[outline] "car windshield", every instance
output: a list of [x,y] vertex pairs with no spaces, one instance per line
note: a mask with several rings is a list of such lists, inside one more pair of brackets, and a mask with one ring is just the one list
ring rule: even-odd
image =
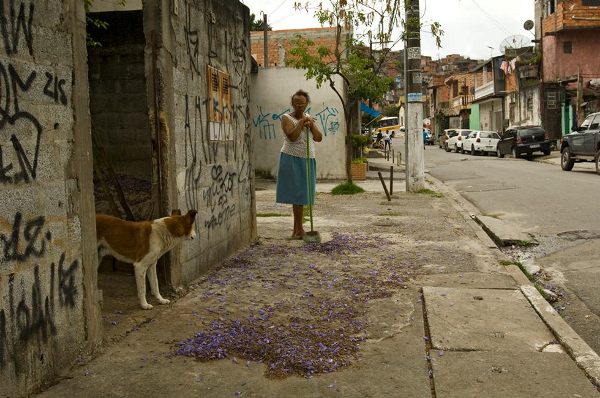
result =
[[498,134],[494,132],[480,132],[480,138],[491,138],[498,139],[500,138]]
[[465,137],[469,135],[472,132],[469,130],[465,131],[462,131],[460,134]]

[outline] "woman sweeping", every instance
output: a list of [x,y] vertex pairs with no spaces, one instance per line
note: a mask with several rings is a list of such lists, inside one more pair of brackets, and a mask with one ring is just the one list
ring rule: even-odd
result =
[[[292,204],[294,220],[294,225],[291,239],[302,239],[305,233],[303,227],[303,206],[309,205],[309,188],[311,193],[310,197],[311,201],[310,205],[314,205],[314,194],[316,187],[316,167],[314,143],[322,141],[322,134],[311,116],[304,112],[310,102],[308,93],[300,89],[292,96],[291,103],[293,111],[282,116],[281,121],[282,129],[285,134],[284,141],[281,151],[278,170],[276,194],[276,203]],[[311,180],[309,186],[307,164],[307,139],[309,151],[308,156]]]

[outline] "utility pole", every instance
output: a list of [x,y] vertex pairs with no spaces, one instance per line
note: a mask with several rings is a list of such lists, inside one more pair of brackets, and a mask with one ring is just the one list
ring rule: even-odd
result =
[[264,47],[264,63],[263,68],[268,68],[269,66],[268,41],[268,32],[267,15],[265,12],[263,15],[263,25]]
[[422,86],[420,28],[420,19],[419,0],[405,0],[406,21],[405,25],[406,29],[405,52],[405,97],[406,101],[405,120],[406,127],[405,142],[406,188],[407,192],[417,192],[425,187],[424,168],[424,158],[423,123],[423,109]]

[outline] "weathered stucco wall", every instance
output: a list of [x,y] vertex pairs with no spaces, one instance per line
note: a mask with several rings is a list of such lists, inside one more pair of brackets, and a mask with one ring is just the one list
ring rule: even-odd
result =
[[346,178],[345,163],[345,138],[346,126],[341,102],[331,88],[327,85],[317,88],[315,80],[306,80],[303,70],[288,68],[261,68],[257,74],[251,75],[251,97],[250,112],[252,120],[252,134],[255,146],[254,155],[254,166],[256,173],[276,177],[280,151],[284,138],[281,128],[281,115],[291,111],[291,97],[297,90],[302,89],[308,92],[311,98],[311,103],[307,111],[316,118],[317,123],[324,135],[323,142],[316,144],[317,178],[322,179],[342,179]]
[[89,340],[98,337],[98,320],[91,303],[95,298],[95,285],[84,288],[84,283],[95,284],[95,264],[85,240],[93,241],[93,200],[91,196],[91,147],[89,139],[89,116],[81,110],[88,107],[83,2],[74,0],[20,1],[0,2],[1,47],[0,52],[0,85],[3,89],[0,107],[0,395],[17,396],[28,394],[53,377],[57,371],[71,363]]
[[162,21],[160,30],[154,33],[165,47],[160,49],[157,81],[161,85],[159,102],[166,115],[169,126],[167,147],[172,175],[167,177],[168,192],[172,208],[195,209],[199,212],[196,221],[196,228],[199,238],[182,246],[173,263],[172,280],[174,285],[188,283],[255,239],[256,229],[253,169],[251,152],[252,138],[250,134],[249,99],[250,52],[249,47],[249,10],[239,1],[215,2],[207,0],[189,1],[177,0],[176,11],[170,1],[162,1],[159,10],[146,10],[145,26],[147,39],[152,39],[152,22],[158,20]]

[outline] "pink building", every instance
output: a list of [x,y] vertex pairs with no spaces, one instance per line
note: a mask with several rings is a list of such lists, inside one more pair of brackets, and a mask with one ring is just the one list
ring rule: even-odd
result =
[[549,131],[566,133],[581,122],[587,114],[600,110],[600,84],[596,85],[600,78],[600,59],[597,55],[600,51],[600,0],[536,0],[536,11],[537,21],[542,21],[537,32],[541,35],[540,46],[542,57],[542,118],[544,127]]

